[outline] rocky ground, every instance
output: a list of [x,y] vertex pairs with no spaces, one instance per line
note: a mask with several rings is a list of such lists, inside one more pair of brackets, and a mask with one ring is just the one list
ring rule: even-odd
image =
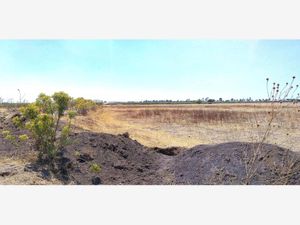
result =
[[[201,145],[188,149],[175,147],[166,149],[160,148],[148,148],[131,139],[129,134],[114,135],[102,133],[94,133],[77,130],[71,134],[71,144],[61,151],[56,171],[50,171],[45,165],[36,165],[34,158],[37,154],[32,147],[32,141],[22,143],[18,142],[14,143],[3,138],[2,131],[10,130],[16,135],[25,133],[18,129],[11,123],[11,119],[15,113],[0,112],[0,183],[5,184],[112,184],[116,185],[123,184],[159,185],[176,184],[300,184],[300,158],[299,154],[273,145],[244,143],[234,142],[215,145]],[[98,165],[101,169],[97,172],[92,169],[93,165]],[[15,163],[21,160],[23,163]]]

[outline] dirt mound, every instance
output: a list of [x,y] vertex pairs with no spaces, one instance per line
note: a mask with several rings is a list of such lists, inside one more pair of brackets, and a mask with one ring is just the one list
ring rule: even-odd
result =
[[[37,164],[29,164],[23,169],[27,172],[31,171],[46,180],[57,179],[66,184],[190,184],[300,184],[300,159],[299,154],[273,145],[260,145],[248,143],[228,143],[216,145],[201,145],[188,149],[175,147],[171,148],[148,148],[130,138],[128,133],[121,135],[114,135],[102,133],[81,132],[71,133],[71,143],[59,153],[59,159],[53,168],[49,169],[45,165]],[[13,143],[2,136],[2,131],[9,130],[15,135],[24,134],[24,131],[18,129],[10,122],[16,112],[0,115],[0,156],[33,154],[32,142],[24,143]]]
[[199,145],[179,155],[175,160],[174,166],[177,184],[262,184],[300,184],[300,161],[299,154],[277,146],[265,144],[261,145],[249,143],[227,143],[211,146]]
[[[75,181],[79,184],[89,184],[96,183],[97,180],[104,184],[163,184],[163,177],[159,176],[158,171],[160,167],[160,155],[153,151],[152,151],[135,141],[131,139],[126,135],[119,135],[88,133],[75,133],[72,139],[72,144],[63,150],[63,157],[72,165],[70,170],[68,170],[70,179]],[[100,166],[101,169],[99,173],[93,172],[92,167],[95,164]]]

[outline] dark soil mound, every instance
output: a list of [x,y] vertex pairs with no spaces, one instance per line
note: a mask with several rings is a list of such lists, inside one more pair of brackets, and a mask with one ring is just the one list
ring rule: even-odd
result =
[[300,161],[299,154],[277,146],[265,144],[260,146],[258,144],[246,143],[226,143],[212,146],[199,145],[183,153],[176,158],[175,167],[176,183],[179,184],[300,184]]
[[[69,172],[70,179],[75,181],[79,184],[92,184],[94,180],[100,179],[102,184],[163,184],[163,177],[159,176],[158,171],[160,167],[160,155],[153,151],[149,151],[149,149],[124,135],[117,135],[89,133],[74,134],[72,140],[72,144],[63,151],[63,156],[71,161],[72,168]],[[101,171],[99,173],[93,172],[91,167],[94,163],[101,167]]]
[[[163,149],[159,148],[148,148],[129,138],[129,134],[118,135],[84,132],[76,132],[71,135],[71,144],[61,151],[55,164],[50,167],[40,164],[28,165],[25,169],[29,171],[38,171],[45,179],[54,176],[65,183],[86,184],[154,184],[300,184],[300,159],[299,154],[277,146],[264,144],[260,146],[256,144],[246,143],[228,143],[216,145],[200,145],[190,149],[185,149],[176,147]],[[33,152],[32,142],[20,143],[13,143],[3,138],[2,131],[9,130],[15,135],[24,134],[24,131],[19,130],[11,123],[11,119],[17,112],[12,112],[5,115],[0,115],[0,155],[28,154]]]

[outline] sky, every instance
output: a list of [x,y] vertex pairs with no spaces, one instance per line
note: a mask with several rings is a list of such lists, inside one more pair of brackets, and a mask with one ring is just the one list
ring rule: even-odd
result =
[[107,101],[130,101],[170,99],[175,100],[210,98],[220,99],[243,98],[267,98],[267,92],[265,86],[265,80],[268,76],[272,82],[284,83],[290,80],[292,76],[300,77],[300,40],[203,40],[198,40],[0,40],[0,98],[18,100],[18,88],[27,101],[33,101],[40,92],[51,94],[56,91],[64,91],[75,97],[82,97]]

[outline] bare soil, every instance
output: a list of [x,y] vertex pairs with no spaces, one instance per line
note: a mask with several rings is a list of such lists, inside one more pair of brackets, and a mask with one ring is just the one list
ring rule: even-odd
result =
[[[71,134],[71,144],[61,151],[55,169],[50,169],[44,165],[30,162],[23,168],[26,172],[38,174],[43,179],[47,181],[54,179],[64,184],[105,184],[110,185],[127,184],[140,185],[195,184],[300,184],[300,158],[299,154],[274,145],[264,144],[260,146],[250,143],[233,142],[214,145],[200,145],[190,148],[173,147],[169,148],[149,148],[130,138],[128,133],[117,135],[88,132],[81,130],[77,130]],[[12,113],[0,113],[0,157],[18,156],[22,158],[35,153],[31,142],[25,143],[12,143],[4,138],[1,133],[5,130],[12,130],[15,135],[23,134],[24,131],[19,130],[11,123]],[[19,173],[17,169],[12,172],[7,171],[0,176],[13,177]],[[99,165],[101,169],[98,173],[90,169],[93,164]]]

